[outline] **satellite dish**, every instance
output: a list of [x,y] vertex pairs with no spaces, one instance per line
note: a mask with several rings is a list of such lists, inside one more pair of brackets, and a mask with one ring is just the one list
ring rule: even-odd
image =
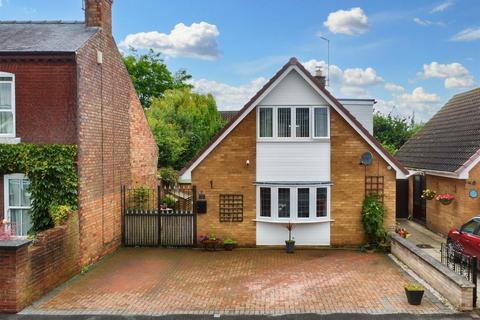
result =
[[361,157],[361,164],[365,166],[368,166],[372,164],[373,160],[373,156],[371,152],[365,152]]

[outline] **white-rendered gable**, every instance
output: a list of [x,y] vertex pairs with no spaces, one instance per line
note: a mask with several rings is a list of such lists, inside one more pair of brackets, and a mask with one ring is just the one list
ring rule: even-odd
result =
[[258,105],[327,105],[327,103],[305,80],[294,68],[268,93],[268,95],[259,102]]

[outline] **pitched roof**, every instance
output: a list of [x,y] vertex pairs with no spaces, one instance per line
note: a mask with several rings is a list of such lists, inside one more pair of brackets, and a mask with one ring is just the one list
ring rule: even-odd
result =
[[237,110],[235,111],[219,111],[219,113],[221,117],[224,121],[229,122],[239,111]]
[[86,27],[83,22],[74,21],[70,22],[64,21],[0,21],[0,53],[36,53],[61,52],[68,53],[75,52],[93,35],[100,29],[96,27]]
[[475,160],[480,149],[480,87],[466,92],[456,95],[445,104],[426,124],[424,128],[408,141],[396,154],[396,158],[409,168],[458,173],[467,167],[469,163]]
[[313,83],[313,84],[332,105],[357,131],[370,145],[374,147],[383,158],[396,170],[400,171],[400,175],[407,175],[409,171],[404,168],[402,164],[390,154],[383,147],[341,103],[334,97],[330,93],[320,82],[319,80],[312,76],[308,70],[293,56],[243,107],[201,150],[190,160],[180,172],[180,175],[182,175],[197,164],[201,162],[202,158],[212,150],[238,123],[241,118],[247,114],[250,108],[290,67],[295,67]]

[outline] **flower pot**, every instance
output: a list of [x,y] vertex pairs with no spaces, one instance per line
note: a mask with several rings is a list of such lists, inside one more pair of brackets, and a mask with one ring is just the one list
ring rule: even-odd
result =
[[203,240],[202,243],[204,247],[205,250],[210,251],[215,251],[217,248],[220,242],[218,239],[214,240],[210,240],[211,239],[207,240]]
[[286,252],[289,253],[294,253],[295,243],[295,241],[285,241],[286,245]]
[[424,292],[422,289],[421,291],[419,290],[412,291],[405,288],[405,292],[407,297],[407,300],[410,305],[420,305],[423,297]]
[[453,199],[439,199],[439,202],[444,205],[450,205],[453,201]]
[[228,243],[224,244],[224,247],[225,251],[232,251],[234,249],[235,245],[234,243]]

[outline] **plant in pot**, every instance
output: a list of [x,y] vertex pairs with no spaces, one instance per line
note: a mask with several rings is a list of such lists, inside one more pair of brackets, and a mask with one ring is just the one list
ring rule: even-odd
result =
[[217,248],[220,241],[216,236],[214,233],[213,233],[208,236],[200,236],[200,241],[203,245],[205,250],[210,251],[215,251]]
[[224,243],[224,249],[227,251],[232,251],[234,248],[236,244],[236,243],[237,242],[232,239],[228,238],[229,239],[225,239],[223,243]]
[[426,189],[422,191],[422,193],[421,198],[426,200],[430,200],[434,199],[436,195],[436,191],[430,189]]
[[404,286],[405,291],[407,298],[409,304],[414,305],[420,305],[423,297],[424,292],[424,288],[422,285],[418,284],[409,283]]
[[294,253],[295,243],[295,242],[292,237],[291,234],[294,227],[294,226],[290,221],[286,226],[287,229],[289,234],[289,239],[285,241],[286,245],[286,252],[289,253]]
[[441,204],[446,205],[448,205],[452,203],[455,198],[455,196],[451,194],[447,193],[443,194],[441,194],[437,195],[436,200],[438,200]]

